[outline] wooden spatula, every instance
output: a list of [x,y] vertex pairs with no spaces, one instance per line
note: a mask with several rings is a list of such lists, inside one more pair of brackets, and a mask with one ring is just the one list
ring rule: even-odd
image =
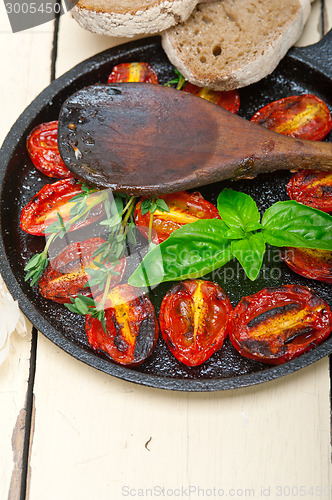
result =
[[201,98],[158,85],[137,83],[120,83],[109,85],[96,85],[82,89],[65,101],[60,113],[58,139],[60,153],[66,165],[79,179],[100,188],[107,187],[117,191],[135,195],[172,192],[196,187],[229,178],[251,178],[260,173],[281,169],[297,170],[306,168],[332,170],[332,144],[294,139],[270,131],[233,114]]

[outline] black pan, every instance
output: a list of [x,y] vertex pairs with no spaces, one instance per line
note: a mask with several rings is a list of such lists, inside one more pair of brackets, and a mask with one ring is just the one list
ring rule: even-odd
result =
[[[159,36],[126,44],[103,52],[80,64],[55,81],[36,98],[20,117],[10,131],[0,152],[1,224],[1,247],[0,270],[10,291],[28,318],[38,329],[58,346],[78,359],[100,370],[125,380],[160,388],[187,391],[212,391],[237,388],[270,380],[292,372],[309,364],[332,352],[332,337],[319,346],[294,360],[277,367],[272,367],[240,357],[227,339],[222,349],[200,367],[190,368],[176,361],[160,338],[150,358],[137,368],[123,367],[112,362],[107,355],[96,353],[89,347],[84,330],[84,318],[71,313],[62,306],[42,298],[35,289],[24,282],[24,265],[33,254],[42,250],[44,243],[43,238],[26,235],[19,228],[19,217],[22,208],[41,187],[51,181],[35,170],[26,152],[25,143],[27,135],[31,129],[41,122],[57,119],[61,105],[67,97],[82,87],[95,83],[105,83],[113,65],[122,62],[145,61],[150,63],[157,71],[161,84],[174,77],[173,71],[161,47]],[[279,98],[300,93],[312,93],[322,98],[332,110],[332,31],[321,42],[311,47],[291,50],[272,75],[258,83],[240,90],[241,102],[240,115],[250,118],[256,110],[269,102]],[[238,303],[242,296],[251,294],[268,286],[293,283],[311,287],[332,306],[331,286],[298,276],[279,261],[278,255],[271,249],[264,264],[266,271],[254,282],[247,281],[241,272],[238,278],[236,263],[230,263],[225,271],[213,276],[227,293],[234,306]],[[285,171],[267,175],[262,175],[251,181],[231,181],[210,185],[200,189],[203,196],[215,203],[218,194],[223,187],[230,187],[247,193],[254,197],[262,211],[275,202],[287,199],[286,185],[291,175]],[[161,284],[150,294],[158,315],[161,300],[171,284]]]

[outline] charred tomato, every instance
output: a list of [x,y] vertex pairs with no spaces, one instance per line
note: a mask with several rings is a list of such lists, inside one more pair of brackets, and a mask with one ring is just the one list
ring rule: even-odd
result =
[[90,345],[94,350],[106,352],[114,361],[123,365],[137,365],[143,362],[152,352],[157,341],[159,329],[153,306],[147,296],[142,292],[127,284],[123,284],[111,289],[108,294],[105,306],[105,316],[106,334],[100,321],[90,315],[86,315],[86,320],[85,327],[88,340]]
[[[57,220],[57,214],[59,212],[64,222],[71,220],[70,211],[74,204],[68,202],[74,197],[83,193],[82,186],[79,182],[72,178],[60,180],[54,183],[45,185],[30,201],[22,210],[20,220],[20,228],[30,234],[39,236],[47,234],[47,227]],[[103,203],[99,203],[93,208],[87,219],[80,219],[70,227],[71,231],[79,228],[99,219],[104,213]],[[93,204],[98,196],[98,192],[89,195],[87,203]]]
[[207,100],[222,107],[228,111],[237,114],[239,110],[240,104],[240,96],[238,90],[224,91],[215,91],[206,87],[199,87],[190,83],[191,82],[186,82],[182,90],[185,92],[198,96]]
[[155,71],[148,63],[142,62],[136,62],[132,63],[123,63],[118,65],[114,67],[108,79],[108,83],[127,82],[137,82],[158,84],[158,79],[157,75]]
[[161,333],[173,355],[181,362],[189,366],[196,366],[202,364],[213,354],[222,347],[224,340],[228,333],[229,316],[232,310],[231,304],[227,296],[217,283],[200,280],[188,280],[177,284],[168,292],[162,301],[159,318]]
[[[169,212],[164,212],[158,209],[153,213],[152,230],[152,241],[155,243],[160,243],[165,240],[177,229],[185,224],[194,222],[200,219],[205,219],[220,218],[217,208],[211,203],[204,199],[199,192],[190,193],[185,191],[158,196],[168,204]],[[135,223],[142,234],[148,239],[150,219],[151,216],[150,211],[142,215],[142,203],[147,199],[143,197],[137,204],[135,210]]]
[[290,180],[287,186],[287,191],[290,198],[308,206],[327,212],[332,212],[332,173],[330,172],[303,170],[293,175]]
[[332,284],[332,252],[327,250],[322,250],[302,248],[286,248],[281,251],[281,256],[284,261],[289,267],[291,269],[298,274],[308,278]]
[[[69,245],[53,259],[44,272],[39,282],[39,292],[43,297],[59,303],[70,303],[72,298],[76,298],[78,294],[86,296],[92,296],[93,290],[85,286],[90,278],[89,269],[95,269],[98,267],[92,262],[99,259],[94,258],[93,254],[105,241],[99,237],[95,237],[82,242],[74,242]],[[110,286],[113,287],[120,283],[126,267],[126,258],[123,256],[113,270],[118,273],[111,278]]]
[[330,334],[332,330],[332,315],[330,307],[313,291],[308,288],[296,285],[287,285],[277,288],[267,288],[251,296],[244,297],[236,307],[233,312],[229,335],[232,343],[239,353],[245,357],[265,363],[277,365],[292,359],[311,349],[325,340]]
[[52,122],[43,123],[34,128],[27,138],[27,149],[30,157],[35,167],[46,176],[53,178],[64,178],[73,177],[73,175],[66,167],[60,155],[57,143],[58,125],[58,121],[50,121]]
[[273,102],[265,106],[255,113],[250,122],[252,122],[279,133],[296,138],[314,140],[321,140],[330,132],[332,124],[331,115],[324,101],[313,95],[309,94],[303,94],[303,95],[287,97]]

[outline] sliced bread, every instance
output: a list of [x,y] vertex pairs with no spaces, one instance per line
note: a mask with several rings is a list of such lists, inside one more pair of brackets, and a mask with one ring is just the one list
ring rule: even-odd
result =
[[246,86],[259,80],[271,73],[300,35],[310,12],[310,0],[223,0],[212,3],[198,5],[188,20],[165,31],[162,36],[163,47],[169,59],[187,80],[196,85],[209,87],[216,90],[229,90]]
[[96,33],[112,36],[126,37],[130,37],[141,34],[148,34],[160,32],[178,23],[185,21],[190,15],[198,2],[198,0],[79,0],[71,11],[73,17],[82,27]]

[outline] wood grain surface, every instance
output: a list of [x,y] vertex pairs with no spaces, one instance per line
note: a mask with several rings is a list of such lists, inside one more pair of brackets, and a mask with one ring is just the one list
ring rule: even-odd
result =
[[[0,3],[0,46],[1,102],[0,143],[2,143],[11,126],[29,103],[50,83],[51,65],[51,55],[53,39],[54,23],[52,22],[37,28],[28,30],[14,35],[11,31],[3,3]],[[11,339],[10,355],[0,369],[0,499],[19,499],[21,495],[22,478],[26,475],[24,463],[24,454],[26,433],[31,431],[25,427],[30,409],[27,405],[27,396],[30,364],[31,346],[31,326],[27,323],[29,330],[27,336],[23,337],[14,334]]]
[[[31,334],[24,338],[13,335],[10,356],[0,370],[0,499],[61,500],[103,500],[141,497],[190,498],[195,500],[208,497],[261,498],[331,498],[330,397],[329,362],[327,358],[284,378],[253,387],[217,393],[200,394],[178,393],[142,387],[116,379],[88,367],[60,350],[42,335],[38,333],[36,360],[30,370]],[[67,13],[58,20],[20,33],[12,34],[2,3],[0,7],[1,102],[0,141],[27,104],[49,83],[52,76],[52,53],[54,39],[57,52],[56,62],[53,56],[53,72],[58,77],[79,62],[100,51],[126,41],[94,35],[80,28]],[[297,44],[306,45],[318,41],[332,24],[332,1],[316,0],[305,31]],[[29,376],[35,384],[28,391]],[[24,460],[24,449],[30,453]]]

